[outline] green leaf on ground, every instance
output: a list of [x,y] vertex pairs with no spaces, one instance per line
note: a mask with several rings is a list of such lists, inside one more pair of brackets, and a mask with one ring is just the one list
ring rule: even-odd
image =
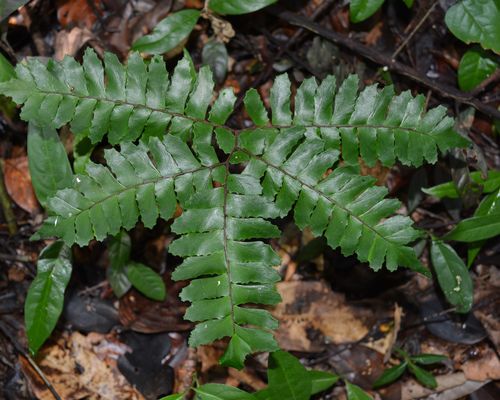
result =
[[449,303],[456,307],[457,312],[466,313],[471,309],[473,301],[473,284],[467,268],[460,257],[456,253],[452,247],[440,241],[433,240],[431,247],[431,259],[439,284]]
[[460,89],[464,91],[469,91],[473,89],[495,72],[499,66],[497,62],[490,56],[486,52],[479,49],[467,51],[463,56],[460,62],[458,72],[458,81]]
[[61,241],[57,241],[45,248],[40,254],[37,264],[37,274],[30,286],[25,303],[25,307],[24,311],[26,330],[30,350],[32,354],[35,354],[52,332],[56,325],[63,308],[64,298],[64,293],[71,275],[72,267],[70,256],[70,249]]
[[200,11],[188,9],[173,13],[158,23],[150,34],[142,37],[133,43],[132,48],[134,50],[151,54],[161,54],[166,53],[178,46],[182,41],[188,37],[196,24],[200,15]]

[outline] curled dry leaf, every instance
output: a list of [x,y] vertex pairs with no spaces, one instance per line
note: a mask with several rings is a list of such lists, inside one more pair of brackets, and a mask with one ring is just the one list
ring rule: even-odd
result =
[[[38,364],[58,393],[64,399],[119,399],[142,400],[143,396],[128,383],[125,378],[117,369],[115,359],[125,351],[122,345],[115,341],[111,336],[92,333],[86,336],[75,332],[69,335],[64,335],[56,343],[45,346],[41,353]],[[53,400],[53,396],[30,365],[27,360],[21,357],[20,361],[22,369],[37,399],[44,400]]]
[[327,343],[338,343],[354,342],[364,337],[368,332],[376,317],[376,311],[372,308],[357,308],[347,304],[344,296],[333,292],[324,282],[316,281],[292,281],[278,283],[278,289],[284,301],[276,306],[272,313],[281,322],[276,335],[278,341],[282,349],[294,351],[322,351]]
[[32,214],[38,211],[38,203],[33,188],[28,166],[28,160],[26,156],[16,157],[17,158],[7,159],[4,162],[4,174],[5,184],[8,194],[17,205],[24,210]]

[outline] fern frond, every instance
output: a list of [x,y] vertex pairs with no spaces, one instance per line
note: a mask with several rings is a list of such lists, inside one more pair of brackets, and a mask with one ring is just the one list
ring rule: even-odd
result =
[[192,303],[188,309],[185,318],[199,323],[190,336],[190,346],[199,346],[227,336],[231,337],[228,348],[221,360],[223,364],[242,369],[244,360],[248,354],[259,351],[273,351],[278,348],[272,334],[266,330],[277,328],[277,321],[265,310],[243,307],[245,303],[273,305],[281,300],[273,285],[281,278],[271,267],[280,264],[280,259],[270,246],[255,239],[278,237],[281,231],[265,219],[277,217],[278,211],[274,204],[260,195],[261,189],[259,181],[242,175],[232,175],[228,173],[223,186],[195,194],[187,204],[181,216],[175,220],[172,230],[181,236],[170,245],[169,251],[186,259],[173,273],[173,280],[193,280],[181,293],[181,299]]
[[400,206],[399,200],[385,199],[387,188],[375,186],[375,177],[357,175],[354,168],[349,166],[337,167],[328,175],[329,170],[335,167],[340,154],[338,150],[329,148],[326,141],[315,135],[308,136],[306,128],[297,127],[280,130],[269,145],[258,154],[254,154],[259,138],[251,132],[246,132],[241,135],[242,149],[252,159],[242,174],[262,181],[264,197],[276,203],[282,217],[287,215],[293,208],[296,224],[301,228],[310,227],[314,235],[319,236],[324,235],[332,248],[340,247],[344,255],[350,255],[356,253],[361,261],[368,262],[374,270],[379,270],[385,261],[389,270],[394,270],[400,265],[421,271],[423,270],[412,248],[406,245],[420,236],[419,232],[412,228],[411,218],[401,216],[389,217],[397,211]]
[[388,86],[381,90],[375,85],[368,86],[359,93],[359,78],[354,75],[349,76],[336,91],[336,78],[330,75],[318,85],[315,78],[306,79],[300,86],[295,97],[295,108],[293,114],[290,106],[291,100],[291,85],[287,75],[277,76],[270,96],[272,119],[270,123],[265,107],[256,90],[252,89],[246,94],[245,101],[246,109],[256,126],[270,126],[283,129],[295,126],[307,128],[307,135],[322,138],[329,149],[341,150],[343,160],[349,164],[358,164],[358,157],[362,158],[368,166],[373,166],[378,159],[385,165],[393,165],[397,159],[407,165],[420,166],[424,159],[431,163],[437,161],[438,149],[443,152],[450,148],[466,146],[469,142],[453,130],[453,119],[446,116],[446,108],[440,106],[424,113],[425,99],[422,95],[413,97],[409,91],[395,95],[393,86]]
[[37,235],[41,237],[55,236],[60,237],[69,245],[76,243],[82,246],[94,238],[102,241],[109,235],[116,235],[121,228],[130,229],[134,227],[140,218],[146,227],[154,227],[159,216],[167,220],[174,214],[178,201],[182,204],[189,199],[196,188],[201,190],[211,186],[213,176],[221,176],[221,164],[216,164],[205,166],[200,163],[186,144],[181,139],[168,134],[161,142],[158,138],[151,138],[148,146],[123,143],[120,152],[114,149],[104,150],[108,168],[91,162],[87,164],[86,175],[75,175],[73,187],[58,191],[48,202],[47,208],[50,215]]
[[0,93],[11,96],[16,103],[24,105],[20,117],[43,127],[59,128],[69,123],[73,132],[87,134],[93,143],[101,141],[107,133],[110,144],[117,144],[124,141],[133,141],[140,137],[162,136],[169,126],[169,133],[190,138],[193,131],[206,130],[225,123],[234,102],[233,91],[223,90],[208,117],[207,111],[212,99],[214,83],[209,67],[204,67],[196,74],[189,54],[179,62],[170,82],[162,56],[154,56],[147,65],[138,53],[131,53],[127,65],[122,65],[114,54],[104,53],[104,66],[91,48],[86,50],[82,65],[68,56],[62,62],[50,61],[46,66],[33,57],[17,65],[15,78],[0,84]]

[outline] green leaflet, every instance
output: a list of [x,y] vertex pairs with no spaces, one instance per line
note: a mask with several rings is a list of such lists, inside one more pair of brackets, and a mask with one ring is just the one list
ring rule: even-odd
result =
[[32,354],[35,354],[50,335],[55,327],[63,308],[65,290],[71,276],[72,266],[70,258],[70,249],[63,244],[60,240],[46,247],[41,253],[37,265],[37,274],[30,286],[25,303],[24,315],[29,347]]
[[298,400],[309,400],[312,393],[312,381],[311,376],[299,360],[288,353],[283,351],[279,351],[270,354],[268,369],[268,381],[269,385],[266,390],[266,397],[259,396],[259,399],[265,398],[275,400],[282,398]]
[[431,247],[431,260],[439,283],[449,303],[456,307],[457,312],[466,313],[471,309],[473,301],[473,284],[467,268],[459,256],[455,252],[452,247],[440,241],[433,240]]
[[492,193],[484,199],[476,211],[473,217],[464,219],[457,224],[457,226],[444,237],[447,240],[453,240],[472,243],[492,238],[500,234],[500,189],[497,189],[497,191]]
[[[500,171],[490,170],[486,179],[483,179],[480,171],[476,171],[469,174],[472,181],[483,187],[482,193],[492,193],[500,188]],[[429,195],[439,198],[456,198],[460,197],[460,195],[456,185],[453,181],[450,181],[430,188],[422,189],[423,192]]]
[[219,14],[226,15],[234,15],[245,14],[253,12],[261,9],[267,6],[277,2],[277,0],[253,0],[249,1],[235,0],[210,0],[209,4],[209,8]]
[[[0,54],[0,82],[8,81],[9,80],[15,77],[15,71],[13,66],[12,65],[3,54]],[[1,10],[0,8],[0,12],[1,14]]]
[[131,242],[130,237],[127,233],[122,231],[111,239],[108,248],[109,262],[109,266],[106,272],[107,274],[107,279],[114,293],[118,297],[122,297],[131,287],[131,283],[126,274],[125,268],[130,259]]
[[358,386],[347,381],[345,381],[346,386],[347,398],[349,400],[372,400],[372,397],[364,391]]
[[374,14],[381,6],[384,2],[384,0],[351,0],[350,5],[350,17],[351,21],[357,23],[365,20]]
[[400,377],[401,377],[406,370],[408,364],[407,361],[404,361],[399,364],[383,371],[382,375],[378,377],[376,381],[373,384],[373,388],[379,388],[383,386],[387,385],[395,381]]
[[490,56],[485,52],[479,49],[475,49],[473,50],[468,50],[463,56],[460,62],[458,72],[458,81],[460,89],[465,91],[469,91],[473,89],[495,72],[495,71],[499,66],[493,57]]
[[163,301],[166,296],[166,291],[164,283],[160,275],[158,274],[150,268],[142,264],[135,262],[129,262],[126,268],[127,277],[134,287],[146,296],[154,300]]
[[202,61],[204,65],[209,65],[214,75],[215,79],[219,84],[224,82],[226,77],[228,66],[228,53],[225,44],[215,38],[212,38],[204,45],[202,53]]
[[166,53],[178,46],[182,41],[188,37],[196,24],[200,15],[200,11],[188,9],[172,13],[167,17],[159,22],[155,27],[151,33],[136,40],[132,46],[132,50],[154,54],[159,54]]
[[206,384],[193,389],[197,396],[196,398],[200,400],[253,400],[255,399],[253,395],[234,387],[221,384]]
[[29,168],[33,186],[37,197],[40,203],[46,207],[48,198],[54,196],[58,190],[66,188],[72,184],[73,175],[69,161],[64,147],[60,140],[56,131],[52,128],[41,128],[31,123],[28,125],[28,132],[27,147],[29,163]]
[[[490,194],[484,198],[474,213],[474,217],[491,216],[491,218],[494,222],[495,215],[500,214],[500,189],[497,189],[497,191]],[[469,243],[468,254],[468,259],[467,266],[470,267],[484,244],[485,240],[475,241]]]
[[500,53],[500,24],[497,22],[500,21],[500,5],[498,0],[462,0],[448,9],[445,18],[446,25],[455,36],[466,43],[480,43],[484,49],[491,49],[497,53]]
[[412,362],[408,362],[408,367],[410,371],[420,383],[434,390],[437,386],[437,382],[434,376],[429,372],[419,367]]

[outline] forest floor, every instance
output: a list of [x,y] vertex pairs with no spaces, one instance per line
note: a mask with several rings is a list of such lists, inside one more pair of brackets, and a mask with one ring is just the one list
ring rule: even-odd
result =
[[[36,274],[37,255],[46,243],[29,240],[45,216],[35,197],[29,173],[26,146],[27,127],[7,98],[0,98],[0,153],[6,197],[13,211],[13,222],[0,215],[0,399],[53,399],[52,389],[63,399],[154,399],[190,386],[194,373],[201,382],[221,382],[253,391],[266,386],[266,355],[253,356],[243,371],[223,368],[217,363],[224,346],[217,344],[194,350],[186,346],[191,324],[182,318],[187,305],[177,299],[182,285],[169,279],[179,260],[165,250],[174,236],[166,222],[151,230],[139,226],[132,230],[132,257],[162,273],[169,294],[164,302],[151,301],[133,289],[117,300],[106,279],[108,256],[105,245],[94,242],[87,248],[73,248],[74,267],[62,317],[55,331],[34,360],[28,353],[23,318],[23,305],[29,285]],[[306,366],[340,373],[378,398],[391,400],[424,398],[441,399],[500,399],[500,268],[500,238],[489,240],[473,265],[474,305],[470,314],[458,315],[444,302],[434,282],[408,270],[374,272],[364,264],[329,248],[323,239],[314,239],[309,231],[301,232],[288,217],[280,222],[284,237],[270,242],[283,260],[278,270],[284,279],[277,285],[284,301],[270,311],[281,321],[276,335],[281,348],[297,355]],[[500,80],[492,80],[470,95],[457,89],[457,67],[467,46],[449,33],[443,20],[448,1],[417,0],[411,10],[401,1],[389,1],[372,17],[360,24],[350,23],[348,1],[284,1],[249,16],[229,17],[236,35],[227,43],[228,69],[218,80],[218,88],[232,86],[238,95],[255,86],[267,101],[273,77],[286,71],[296,83],[311,75],[320,79],[332,73],[340,80],[356,72],[364,83],[394,84],[398,92],[405,90],[424,94],[429,108],[443,103],[458,120],[458,127],[475,142],[474,150],[459,154],[463,162],[458,168],[445,156],[435,164],[413,169],[402,166],[363,168],[389,189],[390,196],[401,198],[406,213],[421,227],[441,236],[457,220],[471,215],[478,200],[438,202],[420,190],[452,178],[458,182],[472,170],[500,169],[498,106],[500,102]],[[150,30],[174,9],[203,7],[201,0],[158,1],[150,0],[33,0],[3,21],[0,50],[13,64],[29,56],[60,59],[67,54],[80,60],[86,47],[93,47],[99,55],[111,50],[124,61],[134,40]],[[430,369],[440,385],[434,390],[420,386],[409,374],[377,392],[371,386],[384,369],[396,345],[414,354],[430,353],[447,355],[448,360]],[[202,19],[185,45],[198,68],[201,64],[202,48],[212,34],[210,24]],[[314,397],[318,399],[344,399],[341,387]],[[181,46],[167,54],[167,64],[171,70],[182,53]],[[60,133],[70,156],[72,151],[72,134],[67,128]],[[244,127],[245,117],[240,111],[231,123]],[[465,257],[467,246],[456,245],[457,252]],[[426,249],[422,260],[429,260]]]

